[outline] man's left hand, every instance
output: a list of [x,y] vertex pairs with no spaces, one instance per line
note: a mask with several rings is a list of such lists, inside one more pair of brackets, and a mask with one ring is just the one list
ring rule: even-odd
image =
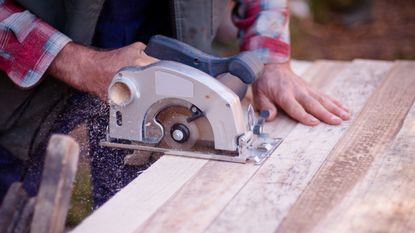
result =
[[277,108],[281,108],[289,115],[293,118],[306,125],[314,126],[319,124],[320,120],[326,123],[334,125],[338,125],[344,120],[350,119],[350,111],[337,100],[311,87],[291,70],[289,63],[283,63],[281,64],[266,64],[263,73],[253,85],[254,100],[256,108],[260,110],[269,110],[270,114],[269,121],[274,119],[278,112]]

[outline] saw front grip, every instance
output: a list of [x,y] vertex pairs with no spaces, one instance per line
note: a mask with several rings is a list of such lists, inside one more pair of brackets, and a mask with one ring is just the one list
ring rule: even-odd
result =
[[145,50],[146,54],[162,60],[169,60],[179,62],[196,68],[214,77],[224,73],[229,73],[237,77],[246,84],[250,84],[253,83],[263,70],[263,63],[254,55],[248,52],[244,52],[231,57],[218,57],[207,54],[189,45],[174,39],[160,35],[155,35],[150,40]]

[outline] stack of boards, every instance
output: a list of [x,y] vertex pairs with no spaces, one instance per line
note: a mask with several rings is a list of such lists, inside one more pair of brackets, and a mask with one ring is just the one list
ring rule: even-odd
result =
[[281,137],[285,140],[262,166],[168,156],[163,157],[80,224],[71,232],[188,232],[197,233],[262,232],[415,232],[415,62],[407,61],[390,62],[366,60],[355,60],[351,62],[326,61],[306,62],[294,62],[293,68],[312,85],[344,102],[353,112],[352,119],[337,126],[322,124],[315,127],[308,127],[297,123],[281,113],[275,121],[266,124],[264,131],[276,137]]

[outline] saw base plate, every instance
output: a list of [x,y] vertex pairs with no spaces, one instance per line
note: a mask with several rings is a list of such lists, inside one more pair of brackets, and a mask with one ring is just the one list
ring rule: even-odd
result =
[[[163,153],[165,155],[169,155],[185,157],[223,161],[241,163],[245,163],[248,161],[254,161],[256,165],[262,164],[275,150],[282,142],[282,138],[266,138],[262,141],[258,141],[255,146],[251,146],[246,148],[238,154],[238,152],[217,151],[213,150],[208,152],[177,150],[169,148],[155,147],[135,142],[128,144],[115,142],[111,142],[107,140],[100,141],[100,145],[103,146],[124,149],[129,149],[142,151],[155,152]],[[133,154],[129,156],[140,156],[140,152],[135,155]]]

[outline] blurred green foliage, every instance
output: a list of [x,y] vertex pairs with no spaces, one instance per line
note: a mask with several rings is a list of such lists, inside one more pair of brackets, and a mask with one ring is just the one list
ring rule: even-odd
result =
[[310,0],[309,3],[310,10],[313,16],[314,21],[318,23],[324,23],[322,24],[331,23],[343,23],[343,18],[365,9],[367,9],[370,4],[370,0]]
[[91,213],[93,208],[92,197],[90,174],[90,169],[88,161],[81,159],[76,177],[71,199],[71,207],[68,213],[66,224],[67,228],[72,228],[79,224],[81,221]]

